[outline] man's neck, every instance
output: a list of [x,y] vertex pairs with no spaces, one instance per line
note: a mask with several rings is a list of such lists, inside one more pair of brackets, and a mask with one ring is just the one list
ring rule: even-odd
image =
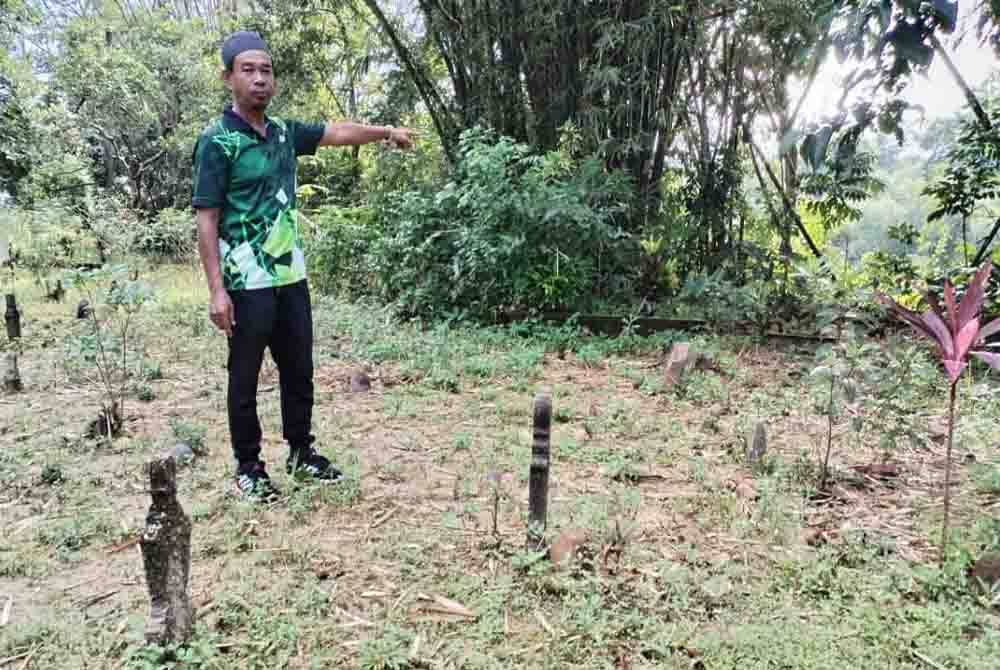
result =
[[262,133],[266,125],[266,117],[263,110],[253,110],[244,108],[234,101],[232,108],[235,113],[242,118],[252,127],[256,129]]

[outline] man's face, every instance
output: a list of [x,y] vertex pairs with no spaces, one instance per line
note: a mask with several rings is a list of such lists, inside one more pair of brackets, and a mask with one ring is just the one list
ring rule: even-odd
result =
[[224,72],[224,78],[227,85],[233,93],[236,102],[240,108],[257,111],[262,111],[266,108],[274,94],[275,85],[271,58],[265,51],[244,51],[236,56],[233,62],[231,71]]

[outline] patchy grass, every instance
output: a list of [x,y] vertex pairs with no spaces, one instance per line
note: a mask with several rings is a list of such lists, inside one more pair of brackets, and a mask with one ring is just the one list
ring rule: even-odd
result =
[[[942,569],[935,562],[944,449],[935,426],[944,399],[916,379],[905,388],[912,413],[905,417],[920,440],[895,442],[889,457],[900,465],[898,477],[878,479],[857,468],[885,457],[884,431],[872,420],[856,431],[843,420],[836,425],[832,491],[816,495],[817,461],[826,433],[807,387],[813,352],[763,346],[750,340],[693,336],[694,344],[715,362],[672,389],[663,383],[662,354],[679,333],[657,338],[593,338],[575,330],[526,324],[508,330],[400,325],[386,309],[315,298],[316,431],[320,447],[347,472],[346,482],[334,488],[295,484],[284,475],[276,369],[269,360],[261,374],[259,408],[265,435],[264,454],[285,497],[273,507],[252,507],[230,497],[231,460],[225,414],[225,342],[209,328],[197,267],[150,270],[158,300],[141,318],[125,434],[108,446],[80,437],[100,402],[100,391],[86,365],[66,360],[76,324],[70,303],[43,303],[38,289],[24,280],[17,288],[25,313],[24,394],[0,398],[0,610],[11,600],[10,620],[0,636],[0,657],[35,668],[661,668],[929,668],[994,668],[1000,652],[1000,620],[967,585],[963,572],[971,557],[1000,547],[995,429],[1000,413],[996,381],[978,380],[963,388],[956,549]],[[125,541],[140,531],[148,504],[142,464],[183,440],[201,453],[180,475],[180,498],[194,525],[191,587],[200,615],[191,645],[167,651],[142,645],[147,604],[139,552]],[[591,538],[578,563],[559,570],[524,548],[532,396],[544,386],[555,400],[548,537],[580,528]],[[769,430],[767,459],[753,469],[744,462],[745,443],[758,421]],[[350,372],[369,368],[372,392],[349,393]],[[441,611],[441,597],[462,604],[475,618]]]

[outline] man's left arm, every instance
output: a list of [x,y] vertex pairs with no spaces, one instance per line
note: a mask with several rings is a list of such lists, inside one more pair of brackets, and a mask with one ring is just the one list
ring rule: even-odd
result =
[[331,122],[327,124],[318,146],[359,146],[375,142],[386,141],[396,148],[409,149],[413,147],[413,131],[405,128],[399,128],[384,126],[373,126],[349,122]]

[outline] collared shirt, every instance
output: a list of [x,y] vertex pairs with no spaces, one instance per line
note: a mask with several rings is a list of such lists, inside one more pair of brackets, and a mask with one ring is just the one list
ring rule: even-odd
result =
[[222,117],[206,129],[199,138],[194,153],[193,208],[220,208],[219,238],[220,256],[225,288],[229,290],[256,289],[283,286],[306,279],[306,269],[296,221],[296,157],[315,153],[325,129],[323,124],[309,124],[266,117],[264,137],[228,106]]

